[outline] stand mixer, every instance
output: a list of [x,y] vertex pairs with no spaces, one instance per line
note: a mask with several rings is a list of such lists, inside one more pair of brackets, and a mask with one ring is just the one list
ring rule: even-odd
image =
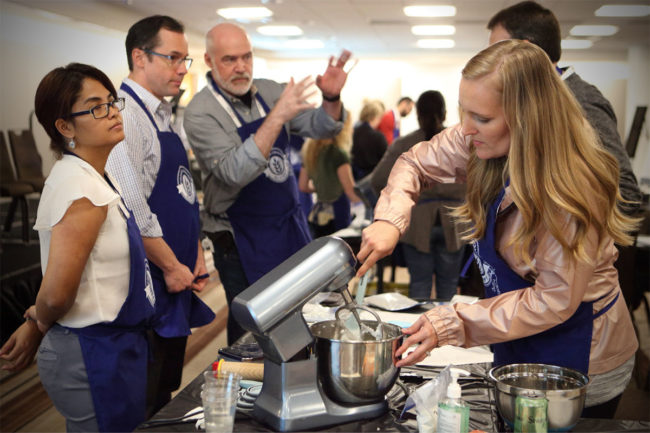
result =
[[[314,338],[301,313],[303,305],[318,292],[341,290],[347,301],[351,301],[347,288],[348,281],[354,276],[356,260],[349,246],[341,239],[334,237],[322,237],[311,242],[237,296],[231,304],[231,312],[243,328],[251,332],[264,352],[264,378],[262,390],[254,405],[253,417],[279,431],[286,431],[310,429],[375,417],[383,414],[388,409],[383,393],[373,400],[361,400],[355,403],[337,401],[329,396],[318,376],[317,357],[312,355],[308,360],[304,358]],[[386,363],[397,378],[397,370],[393,364],[389,348]],[[369,351],[365,357],[373,358]],[[385,324],[378,323],[382,326],[396,326]],[[392,386],[394,378],[387,387]]]

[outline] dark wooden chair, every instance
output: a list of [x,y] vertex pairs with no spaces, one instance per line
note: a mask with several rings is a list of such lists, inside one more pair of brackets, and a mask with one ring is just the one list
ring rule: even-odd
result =
[[28,183],[38,192],[42,192],[45,180],[42,169],[42,159],[36,147],[36,144],[31,130],[27,129],[19,132],[9,130],[9,140],[11,148],[18,181]]
[[16,209],[20,204],[22,219],[22,227],[23,241],[27,243],[29,240],[29,218],[28,205],[26,195],[35,191],[32,185],[28,183],[16,180],[5,140],[4,133],[0,131],[0,173],[1,177],[0,182],[0,195],[4,197],[11,197],[12,200],[9,206],[7,215],[4,222],[4,231],[9,232],[11,229]]

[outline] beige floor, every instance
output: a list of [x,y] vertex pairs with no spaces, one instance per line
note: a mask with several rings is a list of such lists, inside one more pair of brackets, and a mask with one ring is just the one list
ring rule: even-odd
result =
[[[616,418],[623,419],[650,420],[650,392],[640,389],[633,379],[626,390],[618,410]],[[226,336],[224,331],[211,341],[189,362],[185,366],[183,370],[182,384],[181,389],[205,369],[217,356],[218,349],[226,345]],[[23,432],[65,432],[65,421],[55,409],[51,408],[18,431]],[[639,332],[641,350],[650,355],[650,330],[647,318],[643,305],[634,312],[635,322]],[[221,284],[216,284],[202,295],[202,299],[217,312],[224,304],[225,298]],[[408,274],[405,269],[398,269],[396,282],[408,282]]]

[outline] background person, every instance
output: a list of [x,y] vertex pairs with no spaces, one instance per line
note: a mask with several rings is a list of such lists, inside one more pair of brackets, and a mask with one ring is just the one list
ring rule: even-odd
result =
[[[202,172],[206,216],[203,221],[203,229],[213,243],[215,264],[226,292],[228,306],[236,295],[309,242],[311,238],[306,219],[299,206],[297,183],[288,157],[289,135],[294,134],[316,138],[334,137],[342,127],[343,107],[339,97],[348,75],[343,68],[351,54],[345,50],[338,59],[330,58],[325,73],[316,77],[316,85],[322,93],[323,103],[317,110],[307,99],[313,94],[310,78],[296,82],[292,79],[285,85],[269,80],[252,78],[253,55],[251,43],[244,29],[231,23],[221,23],[212,28],[206,35],[205,63],[212,69],[207,75],[208,85],[194,96],[184,113],[184,127]],[[232,343],[245,332],[230,315],[228,321],[228,343]]]
[[51,139],[51,147],[59,158],[50,172],[40,199],[35,227],[39,232],[43,278],[35,304],[27,313],[45,335],[38,350],[38,370],[43,385],[58,411],[66,418],[66,431],[131,431],[145,419],[146,375],[148,352],[145,330],[154,312],[155,296],[141,237],[133,216],[121,200],[117,183],[104,170],[109,153],[124,137],[120,111],[125,107],[107,76],[92,66],[73,63],[49,72],[39,84],[35,99],[36,116]]
[[158,301],[153,329],[149,333],[152,361],[148,369],[148,416],[153,415],[171,399],[171,393],[180,386],[187,338],[193,328],[210,323],[216,316],[191,290],[202,290],[208,280],[195,278],[207,273],[203,252],[199,239],[200,231],[198,201],[185,149],[180,138],[170,125],[172,105],[163,98],[178,94],[181,83],[192,60],[187,58],[188,47],[182,24],[170,17],[157,15],[141,19],[129,29],[125,43],[130,74],[122,83],[119,93],[126,101],[124,116],[125,139],[111,153],[106,170],[114,175],[125,192],[125,200],[135,215],[151,265],[151,272]]
[[638,344],[613,264],[617,253],[613,243],[631,244],[630,233],[637,222],[619,211],[618,171],[615,159],[598,144],[598,138],[583,116],[581,109],[539,46],[512,39],[496,43],[473,57],[464,68],[460,87],[461,127],[448,128],[429,141],[418,144],[397,161],[375,211],[376,221],[364,231],[359,258],[363,263],[357,274],[362,275],[375,261],[391,252],[409,222],[410,210],[422,186],[436,182],[467,181],[467,201],[454,213],[473,227],[467,238],[473,241],[474,257],[481,270],[487,298],[472,304],[460,304],[434,307],[403,332],[409,336],[397,352],[399,357],[413,344],[421,343],[411,354],[397,363],[398,367],[423,360],[428,350],[448,344],[467,347],[491,343],[497,365],[523,362],[544,363],[574,368],[591,376],[583,416],[611,417],[631,376]]
[[355,127],[353,132],[352,159],[352,166],[354,178],[358,181],[371,173],[374,168],[380,161],[388,146],[385,137],[377,130],[384,108],[383,104],[378,100],[365,101],[359,115],[359,121]]
[[398,101],[397,106],[394,108],[385,112],[382,117],[377,129],[383,134],[386,139],[388,147],[392,144],[394,140],[400,136],[401,118],[408,116],[414,107],[414,101],[409,97],[401,97]]
[[[417,204],[413,207],[410,226],[400,238],[404,257],[409,273],[409,296],[416,299],[430,299],[432,290],[433,278],[435,276],[436,299],[450,299],[457,291],[465,244],[461,239],[462,228],[450,214],[450,206],[458,206],[465,198],[465,185],[456,183],[441,183],[422,190]],[[378,197],[386,185],[390,172],[398,157],[416,144],[429,139],[444,129],[443,123],[446,117],[446,104],[441,92],[430,90],[421,94],[416,103],[416,110],[419,129],[396,139],[386,152],[371,174],[371,183]]]
[[557,65],[561,56],[561,35],[559,23],[552,11],[533,1],[523,1],[500,11],[491,18],[487,26],[490,31],[489,42],[492,44],[501,40],[514,38],[528,41],[542,48],[549,57],[564,82],[569,88],[584,111],[587,119],[598,135],[604,148],[617,159],[619,167],[619,187],[621,196],[628,201],[619,203],[622,211],[629,215],[636,215],[641,205],[642,197],[626,151],[617,130],[617,120],[611,104],[596,87],[584,81],[572,67],[559,68]]
[[351,222],[351,203],[358,203],[362,200],[354,193],[354,181],[348,152],[351,146],[352,136],[352,123],[348,112],[342,131],[333,139],[307,140],[303,148],[303,166],[299,175],[299,189],[303,192],[311,193],[316,192],[317,200],[310,213],[309,223],[314,237],[326,236],[349,226]]

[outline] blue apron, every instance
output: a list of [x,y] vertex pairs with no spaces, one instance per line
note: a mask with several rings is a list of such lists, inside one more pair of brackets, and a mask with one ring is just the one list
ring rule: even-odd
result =
[[132,431],[146,419],[146,397],[148,349],[146,329],[154,313],[155,297],[148,265],[140,232],[133,216],[123,207],[121,211],[127,221],[130,259],[130,273],[128,294],[116,318],[111,323],[100,323],[82,328],[66,328],[78,335],[91,392],[98,427],[101,432],[117,432]]
[[[121,89],[130,95],[141,107],[149,118],[157,132],[161,153],[160,165],[155,184],[147,202],[151,210],[157,217],[163,233],[163,238],[179,260],[193,272],[196,264],[200,231],[198,203],[185,149],[178,135],[172,131],[160,131],[153,117],[140,98],[126,83],[122,83]],[[216,317],[211,309],[198,298],[192,291],[186,290],[176,293],[169,293],[166,288],[163,271],[152,262],[151,270],[157,301],[153,327],[157,334],[166,338],[181,337],[191,334],[191,328],[202,326],[211,322]]]
[[[234,238],[248,283],[252,284],[311,241],[311,237],[306,218],[301,209],[298,194],[297,182],[288,159],[289,137],[284,126],[272,148],[266,170],[250,183],[240,190],[237,198],[227,211],[228,218],[233,228]],[[265,117],[246,123],[208,74],[212,87],[229,105],[228,112],[234,114],[241,125],[237,130],[242,142],[257,132]],[[254,96],[268,114],[270,109],[258,93]]]
[[[572,368],[588,374],[590,350],[592,338],[593,320],[606,312],[618,300],[618,294],[614,300],[596,314],[593,313],[593,303],[598,301],[582,302],[572,316],[564,322],[540,333],[511,341],[492,345],[495,366],[516,363],[542,363]],[[503,293],[528,287],[534,284],[515,273],[501,257],[496,248],[495,229],[498,210],[505,194],[504,188],[489,208],[484,238],[473,244],[474,256],[481,273],[487,299]]]

